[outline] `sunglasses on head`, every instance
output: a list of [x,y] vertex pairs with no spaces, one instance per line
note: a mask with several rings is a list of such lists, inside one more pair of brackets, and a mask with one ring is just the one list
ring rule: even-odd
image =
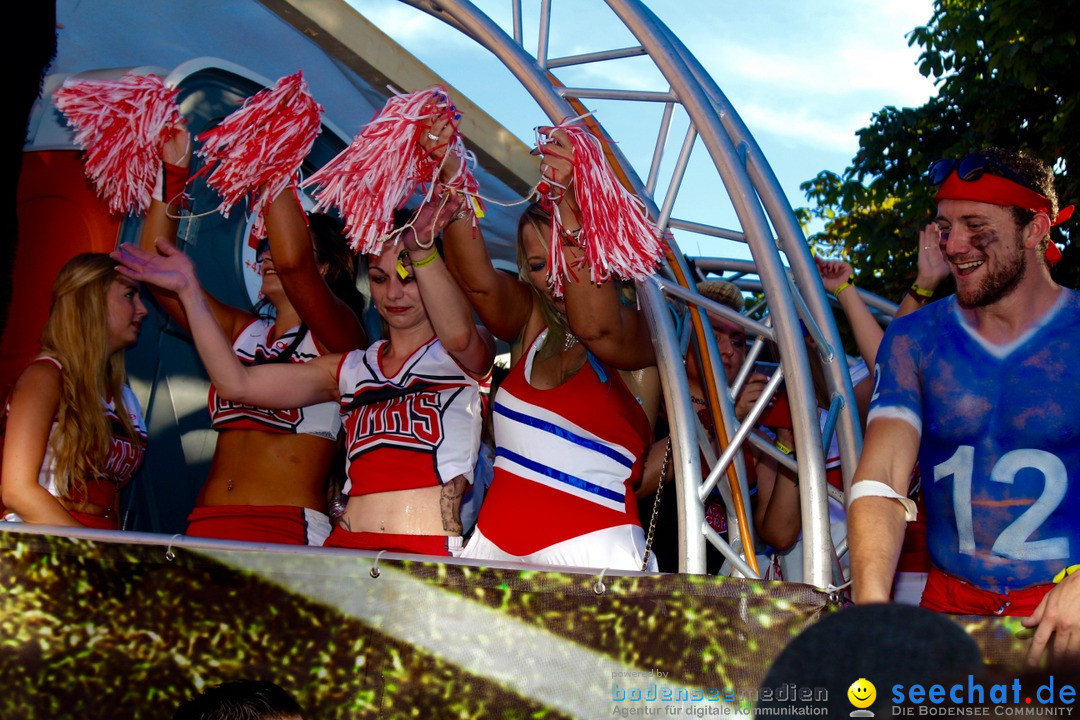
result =
[[979,154],[972,154],[959,159],[946,158],[935,161],[930,165],[927,173],[930,184],[935,185],[940,185],[955,171],[960,181],[975,182],[988,172],[993,175],[1000,176],[1029,189],[1033,189],[1026,180],[993,158]]

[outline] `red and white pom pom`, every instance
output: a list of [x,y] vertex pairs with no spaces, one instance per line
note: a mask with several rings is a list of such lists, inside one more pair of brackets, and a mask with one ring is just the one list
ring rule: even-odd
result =
[[[348,147],[302,184],[304,188],[318,187],[314,194],[318,207],[335,207],[345,223],[344,231],[353,250],[365,254],[380,252],[383,244],[393,238],[394,214],[423,184],[430,183],[425,195],[429,197],[445,158],[435,158],[417,141],[421,132],[426,132],[434,120],[444,116],[452,124],[459,118],[444,88],[436,87],[389,98],[385,106],[360,132]],[[463,160],[461,169],[448,185],[475,195],[478,187],[464,160],[467,154],[456,131],[447,152],[457,153]]]
[[200,134],[197,139],[204,144],[197,152],[206,161],[199,174],[209,173],[205,182],[223,197],[219,211],[227,217],[232,207],[246,197],[252,195],[251,206],[257,218],[252,232],[258,237],[265,237],[264,209],[277,195],[292,182],[321,130],[322,106],[313,99],[301,71],[278,80],[273,88],[264,89],[248,99],[219,125]]
[[[581,228],[576,241],[584,250],[584,264],[588,266],[592,283],[603,283],[613,274],[623,279],[641,280],[653,274],[664,253],[661,232],[648,216],[644,204],[619,182],[604,156],[600,141],[583,126],[566,123],[554,128],[564,131],[574,150],[574,192],[581,214],[579,219]],[[555,295],[563,295],[563,281],[570,269],[566,266],[561,239],[568,234],[563,228],[556,201],[551,201],[552,231],[549,247],[549,282]]]
[[110,212],[121,214],[145,212],[150,203],[152,192],[161,174],[160,146],[176,134],[176,126],[184,122],[176,103],[177,89],[167,87],[159,76],[126,74],[120,80],[110,81],[71,78],[54,95],[54,102],[75,130],[75,141],[85,152],[85,171],[100,196],[106,199]]

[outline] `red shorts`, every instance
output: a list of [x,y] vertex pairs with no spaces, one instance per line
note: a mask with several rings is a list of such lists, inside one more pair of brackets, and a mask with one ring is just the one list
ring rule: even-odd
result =
[[325,515],[294,506],[211,506],[195,507],[189,517],[185,536],[263,543],[272,543],[297,545],[320,544],[325,532],[316,541],[311,539],[315,528],[310,527],[314,517]]
[[1028,616],[1032,614],[1045,595],[1054,587],[1054,583],[1042,584],[1005,593],[1000,593],[984,590],[931,566],[928,579],[922,597],[921,606],[934,611],[966,615],[989,615]]
[[119,525],[114,515],[104,516],[69,510],[69,514],[76,520],[86,527],[91,528],[109,530],[120,530]]
[[347,548],[359,550],[396,552],[445,557],[452,556],[451,549],[461,549],[461,536],[441,536],[362,532],[352,532],[336,526],[324,544],[325,547]]

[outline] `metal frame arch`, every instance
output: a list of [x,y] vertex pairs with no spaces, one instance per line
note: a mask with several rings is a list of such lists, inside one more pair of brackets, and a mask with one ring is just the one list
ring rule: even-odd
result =
[[[830,537],[824,475],[824,455],[806,349],[798,329],[801,314],[822,341],[831,390],[841,401],[838,426],[846,475],[851,474],[860,441],[858,426],[852,422],[853,393],[845,368],[839,368],[833,348],[841,347],[835,324],[803,236],[773,174],[751,136],[719,90],[682,43],[638,0],[606,0],[608,6],[631,32],[671,86],[669,93],[622,93],[557,87],[546,69],[568,64],[567,59],[550,64],[546,56],[551,4],[542,0],[537,59],[522,47],[520,0],[513,0],[513,38],[467,0],[401,0],[450,24],[493,53],[511,72],[554,122],[574,113],[565,97],[614,97],[682,104],[692,123],[685,150],[687,155],[699,133],[730,197],[767,298],[793,410],[794,430],[798,446],[806,582],[826,588],[832,579]],[[659,279],[641,286],[642,303],[652,327],[668,410],[674,421],[674,455],[679,482],[682,570],[704,572],[703,508],[697,494],[700,472],[697,439],[690,434],[697,422],[690,406],[681,348],[665,298],[676,286]],[[609,144],[629,182],[662,226],[681,226],[670,218],[672,194],[661,211],[617,146]],[[729,396],[720,408],[729,439],[735,435]],[[592,54],[589,61],[641,54],[633,48]],[[777,228],[792,270],[789,276],[770,228],[770,219]],[[680,253],[675,253],[670,271],[692,281]],[[704,343],[711,358],[720,357],[710,333]],[[649,188],[655,187],[655,166],[650,174]],[[705,313],[698,309],[696,324],[700,325]],[[677,189],[680,167],[671,183]],[[703,304],[684,297],[691,306]]]
[[[713,104],[723,125],[734,141],[746,148],[746,166],[751,179],[758,190],[770,220],[777,229],[782,248],[789,261],[796,283],[807,289],[805,296],[810,314],[816,319],[830,348],[843,348],[828,299],[823,292],[805,236],[784,196],[778,180],[752,135],[722,91],[696,59],[664,25],[668,40],[679,49],[680,55]],[[862,447],[862,432],[854,412],[844,412],[837,426],[842,456],[842,469],[845,481],[845,492],[849,487]],[[849,374],[835,362],[827,361],[825,368],[831,391],[845,393],[848,409],[855,407]],[[896,305],[875,295],[859,291],[871,307],[889,316],[895,312]]]

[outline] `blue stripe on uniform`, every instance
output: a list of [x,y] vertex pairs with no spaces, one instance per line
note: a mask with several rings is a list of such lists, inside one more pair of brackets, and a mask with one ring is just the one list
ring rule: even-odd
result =
[[606,499],[621,503],[625,501],[625,495],[587,481],[572,475],[567,474],[513,452],[504,448],[497,448],[495,457],[502,457],[537,473],[596,495]]
[[602,443],[574,433],[553,423],[513,410],[499,403],[495,403],[494,411],[510,419],[554,435],[614,460],[627,469],[633,468],[634,461],[627,458],[616,450]]

